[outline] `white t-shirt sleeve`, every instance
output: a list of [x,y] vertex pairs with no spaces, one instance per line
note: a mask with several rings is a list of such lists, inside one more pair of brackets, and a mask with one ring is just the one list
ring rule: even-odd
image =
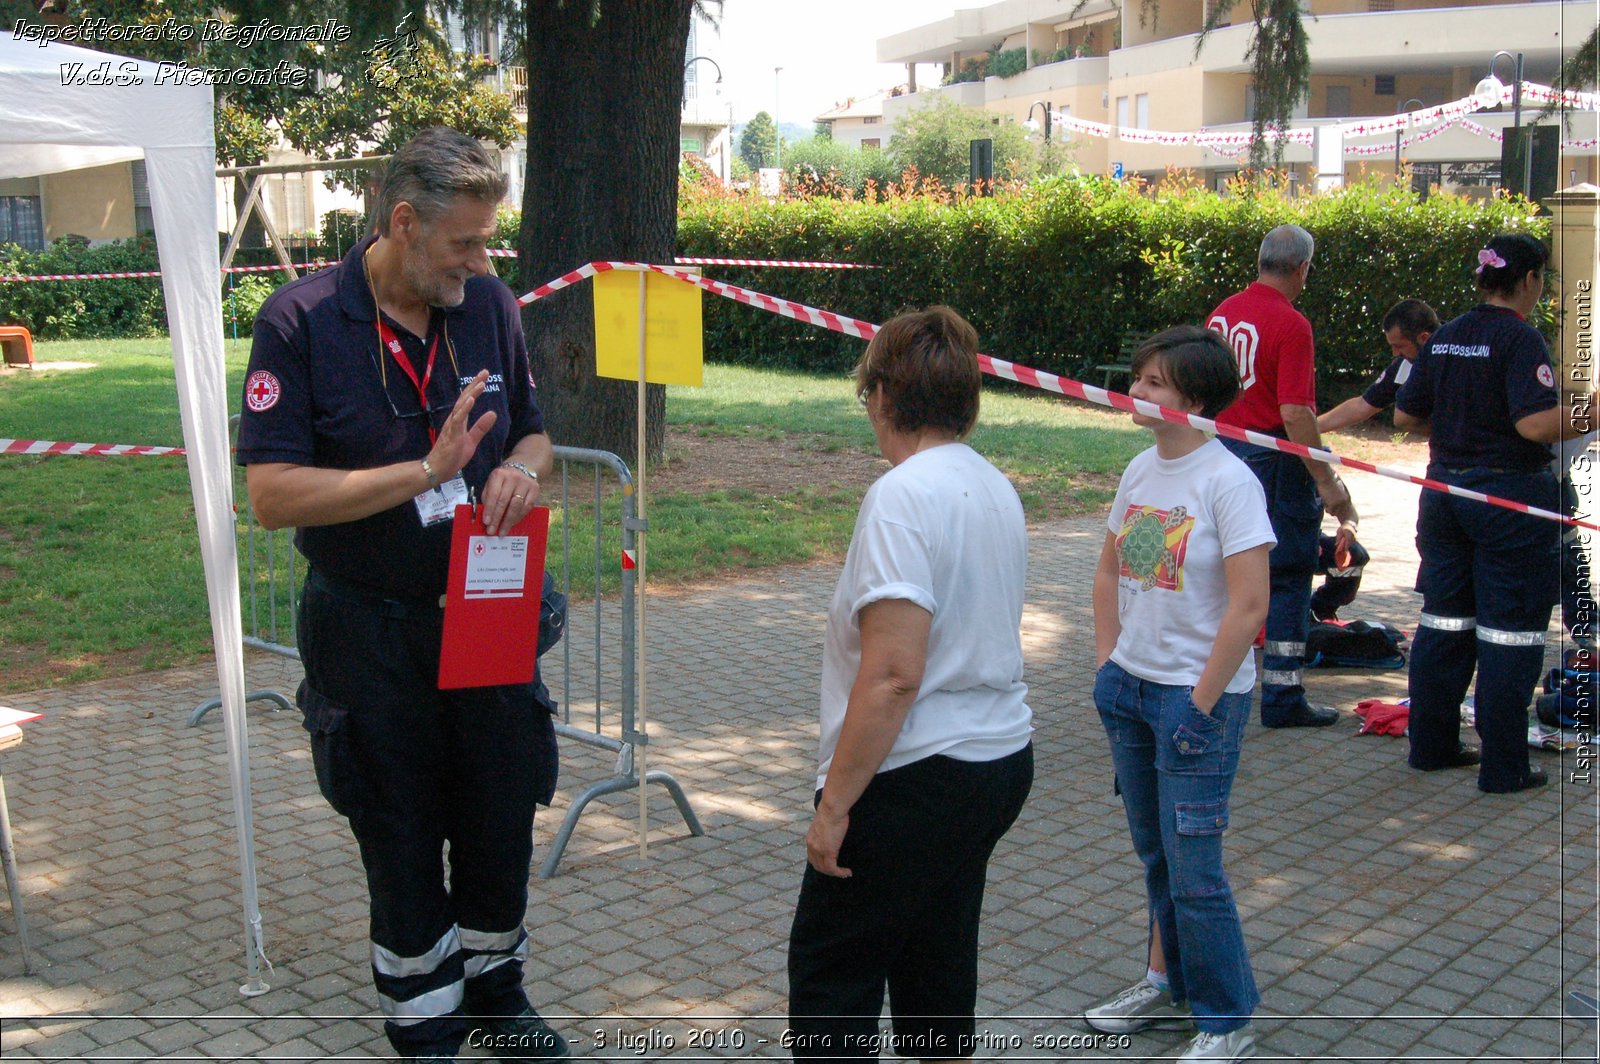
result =
[[933,566],[931,550],[922,531],[894,520],[880,512],[867,518],[857,530],[855,545],[857,549],[856,563],[850,574],[851,582],[848,593],[851,624],[858,627],[860,610],[873,603],[888,599],[901,599],[910,601],[933,614],[938,604],[933,589]]
[[1264,492],[1257,478],[1247,469],[1241,468],[1227,487],[1216,494],[1213,506],[1215,523],[1223,559],[1261,545],[1275,546],[1277,541],[1271,527]]

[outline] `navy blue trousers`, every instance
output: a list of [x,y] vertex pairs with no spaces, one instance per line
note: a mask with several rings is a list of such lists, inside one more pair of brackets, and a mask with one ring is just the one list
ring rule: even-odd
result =
[[[1445,765],[1459,746],[1460,706],[1476,673],[1475,708],[1476,728],[1483,744],[1478,784],[1486,791],[1516,790],[1528,771],[1528,707],[1542,670],[1547,625],[1559,594],[1560,525],[1548,520],[1435,491],[1421,492],[1416,545],[1421,559],[1416,587],[1424,599],[1410,658],[1410,765],[1426,769]],[[1520,473],[1429,466],[1429,478],[1551,510],[1560,506],[1556,480],[1547,470]]]
[[348,819],[361,853],[369,885],[372,970],[390,1041],[403,1056],[454,1055],[469,1027],[467,1016],[514,1016],[530,1004],[522,988],[522,963],[527,951],[525,916],[535,807],[552,799],[557,771],[557,752],[550,708],[532,684],[446,691],[436,689],[443,611],[433,602],[396,602],[311,571],[300,603],[298,640],[306,677],[299,694],[320,789],[333,808]]
[[1309,625],[1313,575],[1317,568],[1323,507],[1310,474],[1301,458],[1219,436],[1223,445],[1241,458],[1261,482],[1276,543],[1269,556],[1270,596],[1262,661],[1261,720],[1266,725],[1285,724],[1306,702],[1302,673]]

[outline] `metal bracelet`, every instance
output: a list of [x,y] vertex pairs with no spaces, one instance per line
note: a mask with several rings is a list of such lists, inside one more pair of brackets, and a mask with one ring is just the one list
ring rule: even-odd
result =
[[512,460],[507,460],[502,463],[502,468],[511,468],[516,470],[536,482],[540,482],[537,473],[524,464],[520,462]]
[[426,457],[421,460],[421,465],[428,482],[430,489],[439,489],[440,483],[437,475]]

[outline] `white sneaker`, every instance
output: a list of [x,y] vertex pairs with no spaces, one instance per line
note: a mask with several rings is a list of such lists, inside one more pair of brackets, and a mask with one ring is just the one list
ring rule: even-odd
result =
[[1224,1034],[1201,1032],[1192,1040],[1184,1053],[1179,1057],[1178,1061],[1213,1061],[1236,1062],[1255,1056],[1255,1040],[1249,1025]]
[[1174,1004],[1169,993],[1142,979],[1109,1000],[1086,1011],[1083,1018],[1091,1028],[1104,1033],[1129,1034],[1149,1029],[1179,1030],[1193,1028],[1191,1008],[1186,1004]]

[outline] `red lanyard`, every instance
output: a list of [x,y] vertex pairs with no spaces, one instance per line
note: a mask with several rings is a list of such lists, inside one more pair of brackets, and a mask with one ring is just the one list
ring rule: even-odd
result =
[[410,360],[406,355],[397,337],[382,319],[380,311],[377,323],[380,340],[417,391],[420,406],[426,423],[430,444],[436,443],[437,433],[432,424],[426,391],[434,368],[438,343],[438,334],[435,334],[429,349],[424,373],[420,381]]

